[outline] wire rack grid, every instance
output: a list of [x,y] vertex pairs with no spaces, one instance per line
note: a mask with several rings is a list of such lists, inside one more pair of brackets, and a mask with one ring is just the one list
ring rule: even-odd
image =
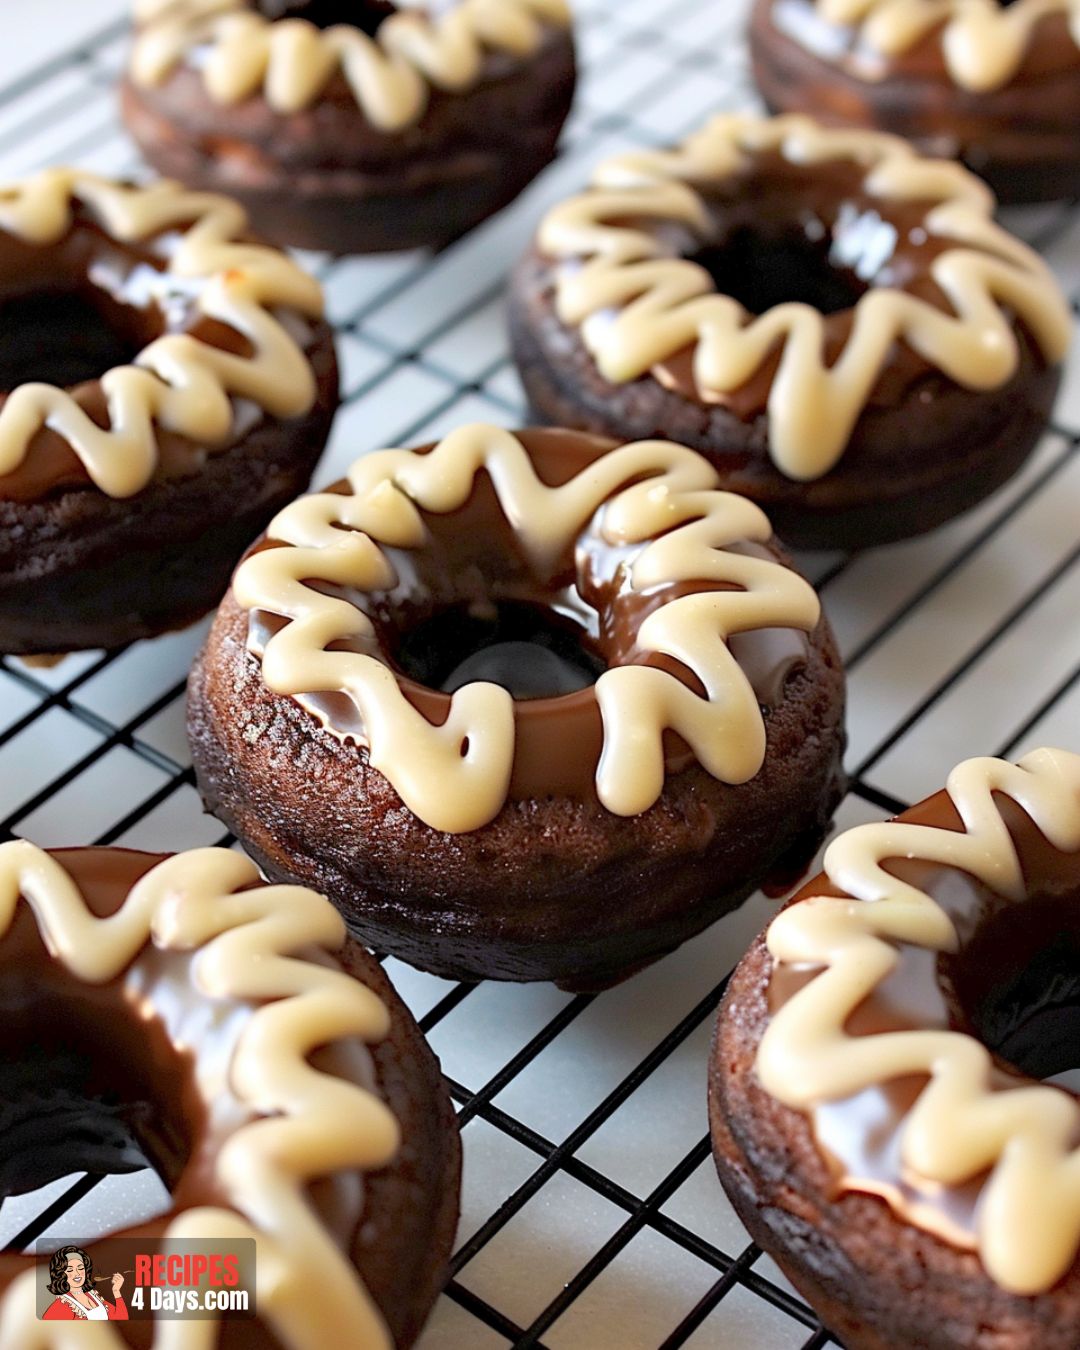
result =
[[[750,1243],[714,1179],[706,1128],[703,1079],[710,1026],[728,971],[773,907],[761,897],[645,973],[600,997],[570,997],[547,986],[451,985],[389,960],[389,972],[441,1056],[463,1129],[466,1166],[463,1215],[451,1280],[422,1341],[422,1349],[675,1350],[813,1350],[833,1343],[772,1262]],[[954,761],[975,753],[1017,754],[1042,742],[1075,746],[1080,707],[1080,363],[1074,362],[1052,427],[1022,473],[980,508],[928,538],[861,555],[804,558],[837,629],[849,670],[852,788],[838,815],[838,828],[880,817],[937,787]],[[505,276],[544,207],[582,184],[593,162],[622,146],[670,143],[713,111],[754,105],[743,42],[743,0],[576,0],[583,78],[561,157],[514,206],[433,260],[418,253],[367,259],[304,258],[325,283],[342,359],[344,403],[316,482],[330,482],[361,451],[433,438],[468,419],[521,424],[522,398],[506,349],[500,300]],[[45,846],[91,842],[166,850],[230,841],[198,803],[183,728],[184,678],[206,625],[111,654],[83,654],[45,671],[0,658],[0,837],[23,836]],[[126,21],[122,0],[41,0],[34,13],[0,17],[5,50],[19,53],[0,80],[0,182],[47,163],[73,162],[108,173],[137,173],[139,164],[116,118],[114,84],[125,57]],[[43,1235],[99,1232],[140,1217],[159,1200],[157,1179],[143,1172],[130,1179],[76,1174],[0,1208],[0,1244],[19,1251]],[[1068,204],[1013,214],[1009,222],[1048,256],[1075,301],[1080,297],[1080,213]]]

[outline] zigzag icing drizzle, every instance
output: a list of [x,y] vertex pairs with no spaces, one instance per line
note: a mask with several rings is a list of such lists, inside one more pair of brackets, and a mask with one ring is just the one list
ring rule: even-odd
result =
[[985,92],[1001,88],[1016,76],[1027,55],[1037,26],[1049,16],[1067,17],[1074,42],[1080,48],[1080,4],[1075,0],[1019,0],[1004,8],[995,0],[815,0],[818,11],[828,22],[859,27],[859,46],[884,56],[899,56],[911,50],[930,33],[939,27],[941,48],[948,74],[957,85],[973,92]]
[[[30,905],[49,950],[79,981],[96,984],[116,978],[149,942],[166,951],[196,952],[192,973],[202,997],[249,1001],[255,1008],[238,1041],[231,1069],[231,1091],[260,1115],[231,1135],[217,1158],[216,1180],[234,1209],[204,1207],[184,1212],[169,1224],[167,1238],[208,1240],[256,1239],[259,1316],[289,1350],[323,1350],[347,1327],[356,1350],[393,1350],[388,1330],[353,1267],[316,1215],[304,1190],[311,1180],[345,1170],[373,1171],[390,1163],[400,1146],[398,1124],[384,1103],[364,1088],[313,1069],[306,1059],[318,1047],[352,1037],[375,1043],[390,1029],[387,1009],[374,993],[339,969],[289,954],[308,946],[334,951],[346,938],[343,922],[326,899],[298,886],[261,886],[254,864],[228,849],[200,849],[168,859],[140,878],[117,913],[102,919],[91,913],[73,880],[52,857],[27,842],[0,844],[0,941],[10,925],[20,896]],[[12,1350],[67,1350],[83,1337],[36,1317],[35,1273],[20,1275],[0,1300],[0,1348]],[[217,1321],[162,1321],[155,1326],[153,1350],[210,1350],[219,1342]],[[92,1343],[101,1350],[122,1350],[126,1342],[117,1330],[97,1326]]]
[[[1014,375],[1020,357],[1011,311],[1027,326],[1049,363],[1063,359],[1072,327],[1066,303],[1046,265],[1032,251],[994,224],[990,190],[957,164],[922,158],[900,139],[872,132],[828,130],[799,115],[765,119],[733,115],[718,117],[676,150],[628,153],[603,163],[593,175],[593,189],[554,208],[541,225],[537,241],[542,252],[565,263],[556,277],[556,310],[564,324],[577,326],[603,377],[615,383],[630,382],[692,344],[694,377],[702,390],[731,393],[745,385],[780,345],[782,354],[768,399],[770,453],[779,470],[794,480],[818,479],[838,463],[896,342],[905,341],[932,366],[970,390],[998,388]],[[826,365],[824,317],[807,304],[783,303],[752,319],[736,300],[719,294],[705,268],[672,254],[660,231],[627,220],[672,222],[704,240],[709,232],[709,207],[691,184],[730,179],[756,154],[779,153],[797,165],[849,160],[865,167],[864,191],[881,201],[929,200],[924,229],[957,244],[935,257],[929,273],[955,309],[953,315],[901,289],[871,288],[854,306],[852,332],[834,365]]]
[[[727,583],[739,589],[688,594],[649,613],[638,633],[638,647],[674,657],[696,674],[707,692],[703,699],[665,670],[639,665],[610,668],[594,685],[603,720],[604,746],[595,782],[601,803],[618,815],[636,815],[653,805],[664,789],[664,729],[677,730],[709,773],[728,783],[743,783],[758,773],[765,754],[765,730],[755,693],[726,644],[734,633],[781,627],[812,631],[821,612],[814,591],[800,576],[778,563],[727,551],[736,542],[770,539],[771,529],[761,510],[742,498],[716,490],[717,475],[699,455],[666,441],[640,442],[615,449],[558,488],[542,483],[520,441],[503,429],[476,423],[453,432],[428,454],[388,449],[358,460],[349,472],[351,495],[321,494],[301,498],[278,515],[267,534],[289,546],[258,551],[240,566],[234,580],[235,597],[255,617],[278,616],[266,646],[249,637],[269,689],[293,697],[321,717],[310,696],[334,690],[347,696],[357,712],[373,766],[390,780],[408,807],[431,827],[451,832],[473,831],[494,818],[506,800],[514,757],[514,716],[511,695],[491,682],[469,683],[453,695],[445,724],[433,726],[408,702],[380,654],[372,623],[354,603],[308,584],[316,581],[367,593],[395,586],[395,570],[381,547],[423,549],[426,533],[421,512],[450,513],[467,502],[481,468],[489,474],[503,510],[536,574],[544,578],[590,524],[611,545],[637,546],[627,564],[635,591],[685,580]],[[362,651],[327,650],[348,643]]]
[[197,312],[237,331],[249,340],[253,353],[249,357],[221,350],[185,333],[166,334],[151,343],[128,365],[111,369],[99,380],[108,405],[109,426],[100,428],[66,391],[43,383],[24,384],[10,393],[0,408],[0,478],[22,464],[34,436],[45,426],[66,439],[95,484],[109,496],[122,499],[140,491],[152,478],[158,462],[157,427],[205,446],[225,444],[235,424],[234,399],[249,399],[274,417],[293,418],[309,412],[316,395],[314,375],[306,356],[273,311],[292,310],[314,319],[323,314],[320,286],[285,255],[266,247],[237,241],[248,225],[243,208],[226,198],[188,191],[169,180],[134,188],[77,169],[52,169],[0,189],[0,229],[41,248],[59,242],[72,227],[75,201],[82,203],[114,239],[129,244],[175,229],[181,231],[162,275],[190,291],[194,281],[200,283],[194,303]]
[[423,9],[405,9],[386,18],[372,38],[355,26],[338,25],[323,30],[301,19],[271,21],[254,11],[248,0],[200,0],[187,5],[148,0],[136,15],[149,23],[135,41],[131,69],[134,82],[146,86],[160,85],[194,48],[206,48],[205,62],[199,62],[209,96],[219,103],[233,104],[260,92],[274,111],[287,115],[311,106],[340,71],[367,118],[380,130],[393,133],[418,122],[434,89],[460,94],[477,85],[489,50],[524,60],[539,49],[549,28],[568,28],[571,16],[565,0],[464,0],[436,18]]
[[813,897],[783,910],[767,931],[768,948],[774,962],[822,970],[775,1012],[758,1049],[757,1074],[767,1092],[790,1107],[806,1111],[908,1075],[926,1075],[927,1081],[901,1127],[902,1165],[930,1185],[955,1188],[986,1174],[976,1208],[976,1236],[981,1259],[995,1282],[1016,1293],[1033,1294],[1049,1288],[1069,1270],[1080,1249],[1080,1100],[1056,1087],[1037,1085],[991,1090],[991,1053],[973,1037],[953,1030],[929,1029],[851,1036],[844,1031],[849,1016],[890,976],[905,945],[941,952],[955,952],[959,943],[952,920],[928,894],[888,873],[881,863],[901,858],[924,860],[966,873],[1009,900],[1023,901],[1026,887],[1015,845],[992,794],[1012,797],[1056,849],[1068,854],[1080,852],[1080,755],[1040,749],[1014,765],[988,758],[966,761],[953,771],[946,786],[965,827],[963,832],[898,822],[860,826],[832,842],[824,858],[827,877],[854,899]]

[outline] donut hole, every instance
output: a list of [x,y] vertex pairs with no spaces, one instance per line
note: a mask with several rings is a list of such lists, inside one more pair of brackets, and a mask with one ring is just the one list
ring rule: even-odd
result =
[[975,1035],[1000,1059],[1026,1077],[1044,1080],[1080,1071],[1080,892],[1037,898],[1018,904],[1004,904],[992,909],[981,921],[957,957],[951,959],[949,975],[961,1013]]
[[396,11],[396,6],[386,0],[257,0],[256,9],[265,17],[273,21],[284,19],[301,19],[321,29],[342,25],[359,29],[369,36],[374,36],[381,24]]
[[746,226],[734,230],[722,244],[711,244],[689,257],[710,274],[718,292],[737,300],[750,314],[759,315],[778,305],[795,302],[806,304],[826,315],[852,308],[869,288],[850,267],[838,265],[827,238],[817,241],[795,228],[773,236]]
[[928,268],[944,243],[926,230],[927,201],[886,202],[867,191],[864,166],[849,162],[802,163],[771,152],[755,156],[741,177],[718,184],[697,183],[708,214],[707,230],[692,243],[685,233],[668,225],[660,228],[660,243],[708,271],[718,292],[736,299],[755,317],[785,303],[804,303],[827,317],[851,310],[870,289],[925,287]]
[[[85,983],[50,954],[29,905],[20,902],[2,940],[3,960],[0,964],[0,1130],[0,1203],[10,1196],[31,1196],[59,1179],[82,1173],[93,1179],[149,1171],[157,1182],[139,1186],[139,1220],[149,1220],[170,1208],[170,1197],[183,1190],[185,1176],[198,1168],[197,1142],[206,1129],[206,1109],[195,1081],[193,1057],[169,1033],[163,1016],[147,996],[146,971],[154,972],[157,955],[151,952],[149,968],[134,964],[118,977],[99,984]],[[115,912],[133,882],[147,870],[149,855],[98,850],[65,850],[56,856],[74,880],[92,913],[101,918]],[[108,1229],[108,1206],[89,1225],[102,1233]],[[56,1194],[49,1191],[37,1205],[26,1199],[28,1213],[38,1213]]]
[[107,305],[90,286],[6,296],[0,300],[0,328],[9,338],[0,348],[0,389],[9,391],[24,383],[41,382],[67,388],[96,379],[114,367],[131,363],[146,344],[147,336],[140,313],[115,303]]
[[468,683],[485,680],[502,686],[517,700],[559,697],[591,686],[607,667],[585,629],[572,619],[543,604],[523,601],[480,600],[443,609],[401,635],[393,658],[406,675],[429,688],[452,694]]
[[0,1199],[32,1193],[62,1177],[81,1172],[98,1178],[152,1169],[168,1191],[176,1184],[190,1157],[194,1125],[192,1105],[183,1087],[190,1084],[190,1071],[153,1022],[141,1018],[114,998],[108,1007],[99,996],[62,993],[46,972],[11,971],[0,984],[5,1033],[0,1051],[0,1117],[5,1147],[0,1152]]
[[[562,557],[538,571],[504,512],[487,473],[479,473],[467,501],[453,512],[424,512],[425,541],[421,549],[385,549],[397,580],[394,590],[353,596],[355,604],[372,619],[381,655],[410,685],[437,695],[452,694],[469,683],[486,682],[501,685],[518,701],[537,703],[588,689],[610,665],[619,664],[617,597],[611,586],[589,586],[573,540]],[[556,433],[529,433],[545,477],[556,486],[559,473],[572,477]]]
[[[550,712],[546,703],[590,689],[607,669],[645,663],[669,671],[704,698],[704,686],[687,666],[638,643],[642,626],[655,610],[685,594],[711,589],[715,583],[691,582],[634,591],[626,547],[607,543],[589,528],[567,544],[565,554],[537,572],[505,514],[486,473],[480,473],[465,505],[450,513],[424,512],[424,546],[414,549],[384,548],[397,582],[391,590],[358,592],[330,584],[308,583],[349,601],[371,621],[374,635],[336,641],[333,648],[377,655],[409,684],[408,697],[434,722],[446,716],[444,696],[474,682],[497,683],[539,718]],[[809,643],[801,631],[786,628],[734,633],[728,647],[757,695],[765,715],[783,701],[788,676],[806,664]],[[573,433],[535,429],[519,434],[547,486],[563,486],[597,457],[594,446],[575,447]],[[349,697],[326,690],[308,701],[345,734],[364,734]],[[284,621],[258,611],[251,618],[259,647],[280,631]],[[771,560],[775,554],[761,544],[731,544],[730,552]],[[599,716],[590,730],[599,739]]]

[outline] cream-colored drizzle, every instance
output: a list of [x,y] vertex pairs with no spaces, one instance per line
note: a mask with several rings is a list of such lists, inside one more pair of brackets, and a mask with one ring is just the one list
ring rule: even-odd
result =
[[359,29],[342,24],[323,30],[301,19],[270,21],[250,8],[246,0],[205,1],[189,10],[167,10],[137,36],[132,57],[132,79],[143,86],[158,86],[196,46],[207,49],[202,68],[208,95],[221,104],[237,103],[261,91],[270,107],[283,115],[297,112],[313,104],[340,70],[365,115],[380,131],[397,132],[419,121],[433,88],[459,94],[477,85],[489,50],[524,59],[538,50],[549,27],[569,27],[570,15],[566,0],[464,0],[439,17],[420,9],[402,10],[386,19],[372,38]]
[[936,28],[941,28],[940,42],[947,71],[957,85],[973,92],[987,92],[1003,87],[1017,74],[1028,52],[1035,29],[1041,21],[1052,16],[1066,16],[1074,42],[1080,47],[1080,0],[1021,0],[1003,9],[997,0],[817,0],[817,9],[827,21],[848,26],[860,26],[859,41],[865,48],[889,57],[906,53]]
[[[345,940],[344,923],[327,900],[296,886],[260,886],[257,869],[237,852],[203,848],[168,859],[138,880],[119,911],[103,919],[92,915],[75,883],[55,859],[25,841],[0,845],[0,941],[10,925],[20,894],[32,908],[46,946],[77,980],[97,985],[118,976],[149,940],[165,950],[197,951],[193,977],[203,997],[248,1000],[256,1007],[240,1038],[230,1072],[235,1096],[261,1115],[231,1135],[218,1156],[215,1177],[236,1211],[208,1207],[186,1211],[170,1224],[165,1239],[256,1239],[258,1315],[289,1350],[323,1350],[349,1329],[349,1344],[360,1350],[393,1350],[385,1323],[352,1264],[327,1233],[305,1193],[308,1182],[344,1169],[373,1170],[386,1166],[399,1150],[399,1125],[384,1103],[362,1087],[315,1070],[306,1060],[317,1048],[351,1036],[375,1043],[389,1030],[389,1013],[374,993],[339,969],[290,955],[308,945],[334,951]],[[35,1272],[18,1277],[0,1302],[0,1350],[59,1350],[90,1343],[59,1324],[36,1320]],[[155,1326],[153,1350],[208,1350],[217,1344],[218,1322],[161,1322]],[[120,1332],[101,1324],[92,1342],[100,1350],[123,1350]]]
[[963,832],[897,822],[860,826],[838,837],[825,853],[825,875],[854,899],[814,897],[783,910],[767,931],[768,950],[775,962],[822,970],[775,1013],[760,1044],[756,1068],[765,1090],[788,1106],[804,1110],[910,1074],[929,1078],[901,1129],[904,1165],[930,1183],[956,1187],[988,1171],[977,1212],[977,1238],[982,1259],[993,1280],[1011,1291],[1030,1295],[1049,1288],[1070,1269],[1080,1247],[1080,1101],[1049,1085],[990,1090],[990,1051],[971,1036],[947,1030],[908,1031],[849,1037],[844,1026],[858,1005],[885,980],[898,963],[897,945],[910,944],[947,953],[957,948],[957,935],[950,919],[932,897],[885,871],[882,862],[910,857],[965,871],[1008,899],[1023,901],[1025,885],[1015,845],[992,794],[1002,793],[1018,803],[1055,848],[1069,854],[1080,850],[1080,755],[1040,749],[1014,765],[988,758],[966,761],[953,771],[946,786],[965,827]]
[[514,757],[514,703],[506,690],[487,682],[469,683],[452,696],[447,722],[434,727],[405,699],[391,670],[376,655],[328,649],[332,644],[376,645],[372,623],[356,605],[315,588],[314,581],[366,592],[391,589],[397,580],[381,546],[421,550],[427,535],[420,512],[449,513],[467,502],[480,469],[490,474],[501,506],[534,570],[544,578],[598,513],[599,532],[610,545],[641,545],[629,572],[636,591],[681,581],[726,582],[741,589],[686,595],[652,612],[639,629],[638,647],[675,657],[697,675],[707,692],[703,699],[669,672],[639,665],[608,669],[594,686],[603,719],[604,745],[596,782],[602,804],[618,815],[636,815],[652,806],[664,788],[664,729],[678,731],[711,775],[738,784],[756,775],[765,755],[765,730],[755,694],[726,644],[733,633],[781,626],[811,631],[820,617],[817,597],[803,578],[777,562],[727,551],[730,544],[771,537],[768,520],[751,502],[716,490],[717,475],[697,453],[668,442],[646,441],[615,449],[560,487],[544,485],[517,437],[499,428],[476,423],[453,432],[429,454],[390,449],[358,460],[348,475],[353,495],[321,494],[302,498],[279,514],[267,533],[292,547],[258,551],[238,568],[233,589],[241,607],[287,620],[261,650],[263,680],[275,692],[296,697],[334,691],[347,695],[358,712],[372,764],[389,779],[410,809],[433,828],[450,832],[472,831],[493,819],[506,800]]
[[[716,118],[677,150],[626,154],[602,164],[593,176],[593,190],[559,205],[543,220],[537,241],[543,253],[565,262],[556,277],[556,310],[563,323],[577,326],[603,377],[615,383],[629,382],[694,343],[693,376],[702,390],[730,393],[744,386],[780,345],[783,353],[768,398],[770,453],[779,470],[792,479],[816,480],[836,465],[897,341],[905,341],[930,364],[968,389],[997,389],[1015,373],[1019,357],[1013,314],[1026,324],[1049,362],[1062,360],[1072,331],[1068,306],[1049,270],[1037,255],[992,222],[993,198],[977,179],[955,164],[921,158],[903,141],[874,132],[828,130],[799,115],[766,119],[729,115]],[[719,294],[705,268],[671,254],[659,231],[624,223],[629,219],[674,223],[705,239],[709,208],[692,185],[729,179],[753,154],[777,152],[802,165],[849,159],[866,168],[865,191],[884,202],[930,199],[925,229],[958,244],[934,258],[930,275],[954,306],[954,315],[897,288],[872,288],[856,302],[851,334],[835,364],[826,365],[824,316],[806,304],[783,303],[752,319],[736,300]]]
[[136,23],[142,25],[157,21],[166,15],[175,16],[181,12],[189,16],[212,14],[235,8],[236,0],[134,0],[132,11]]
[[74,201],[82,201],[112,238],[131,244],[173,229],[181,230],[164,275],[203,283],[195,302],[196,311],[245,335],[253,350],[249,357],[226,352],[186,334],[168,334],[152,342],[128,365],[115,368],[100,377],[109,412],[109,426],[100,428],[65,390],[42,383],[23,384],[9,394],[0,411],[0,478],[21,465],[33,438],[45,426],[67,440],[94,483],[111,498],[127,498],[145,487],[155,472],[158,456],[155,425],[206,446],[221,445],[234,428],[234,399],[248,399],[275,417],[292,418],[309,412],[316,395],[314,375],[305,354],[272,311],[281,307],[315,318],[323,312],[320,286],[285,255],[267,247],[238,241],[247,225],[244,209],[227,198],[189,191],[167,180],[144,187],[126,186],[77,169],[49,169],[16,185],[0,186],[0,228],[34,246],[57,244],[72,226]]

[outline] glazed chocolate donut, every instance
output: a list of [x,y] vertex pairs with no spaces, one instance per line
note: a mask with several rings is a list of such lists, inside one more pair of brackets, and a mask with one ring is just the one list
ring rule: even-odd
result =
[[871,126],[909,138],[928,153],[960,159],[988,181],[1002,203],[1052,201],[1080,194],[1080,16],[1071,0],[913,0],[757,0],[751,18],[750,45],[757,84],[772,112],[806,112],[833,126]]
[[123,116],[144,154],[157,169],[195,186],[228,192],[248,206],[262,231],[283,243],[349,254],[444,245],[512,201],[552,159],[576,84],[574,50],[566,0],[459,0],[453,7],[401,8],[382,0],[141,0],[131,68],[122,90]]
[[723,116],[673,151],[629,153],[599,166],[590,191],[553,209],[515,274],[510,305],[514,353],[533,409],[540,419],[626,438],[663,434],[703,452],[719,471],[723,485],[760,503],[785,541],[799,547],[857,548],[904,538],[935,527],[981,500],[1014,473],[1034,447],[1051,409],[1070,332],[1069,310],[1048,269],[1033,252],[992,224],[992,197],[980,182],[957,165],[922,159],[897,139],[874,133],[828,131],[807,119]]
[[49,654],[121,644],[183,626],[214,608],[241,553],[278,509],[305,488],[326,440],[337,401],[337,367],[318,285],[282,254],[248,240],[243,209],[226,199],[188,192],[169,182],[134,188],[75,170],[49,170],[0,193],[0,313],[8,339],[0,361],[0,499],[0,651],[11,654]]
[[710,1112],[715,1159],[724,1187],[754,1239],[772,1255],[848,1350],[1074,1350],[1080,1316],[1080,1099],[1063,1076],[1080,1066],[1080,755],[1042,749],[1013,765],[994,759],[973,759],[953,770],[946,789],[891,822],[857,827],[831,843],[824,871],[785,908],[736,969],[721,1011],[711,1065]]
[[[24,1194],[81,1168],[100,1175],[154,1166],[172,1194],[167,1213],[94,1243],[105,1261],[109,1239],[138,1239],[149,1251],[173,1240],[256,1242],[255,1320],[226,1320],[208,1342],[205,1322],[190,1322],[169,1345],[261,1350],[322,1350],[345,1333],[358,1350],[402,1350],[413,1343],[443,1281],[457,1217],[460,1150],[456,1125],[437,1062],[375,961],[350,939],[327,900],[306,890],[263,885],[252,863],[228,849],[206,849],[165,857],[108,847],[44,852],[22,840],[0,846],[0,1000],[4,1009],[4,1155],[0,1163],[2,1195]],[[68,1346],[71,1334],[37,1321],[34,1256],[0,1255],[0,1335],[5,1346]],[[103,1346],[160,1344],[152,1321],[131,1322],[131,1333],[101,1332]]]
[[843,679],[834,641],[812,590],[788,565],[759,509],[717,489],[714,471],[693,451],[661,441],[628,446],[558,431],[509,432],[480,424],[461,428],[432,449],[386,451],[358,460],[345,483],[286,508],[240,568],[191,677],[188,728],[199,786],[207,807],[233,830],[269,876],[318,884],[365,942],[445,977],[555,981],[574,990],[603,987],[664,954],[737,905],[765,879],[803,866],[830,820],[841,786]]

